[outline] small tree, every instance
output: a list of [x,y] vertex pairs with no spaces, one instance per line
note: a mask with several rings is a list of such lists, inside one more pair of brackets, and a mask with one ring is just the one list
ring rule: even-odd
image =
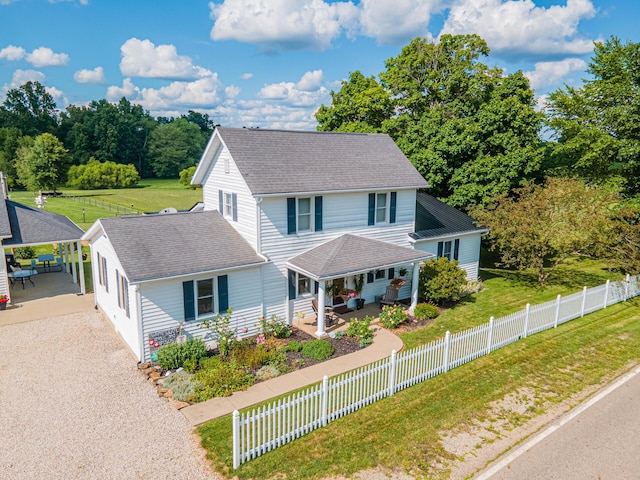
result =
[[197,188],[197,185],[191,185],[191,180],[195,173],[197,166],[194,165],[188,168],[181,170],[179,174],[179,182],[183,185],[195,189]]
[[460,300],[462,289],[466,282],[466,276],[465,271],[460,268],[457,260],[450,261],[447,257],[441,257],[436,260],[433,259],[423,263],[420,270],[419,281],[419,294],[420,296],[440,305],[447,302]]
[[537,273],[539,285],[544,286],[555,268],[572,256],[597,254],[597,246],[602,243],[607,244],[610,240],[608,233],[611,229],[611,206],[619,202],[616,195],[603,189],[589,187],[579,180],[567,178],[549,179],[544,186],[530,185],[514,191],[514,197],[499,196],[491,207],[475,210],[471,215],[490,230],[489,237],[492,250],[497,250],[501,256],[501,264],[523,270],[532,267]]
[[70,160],[68,152],[60,141],[53,134],[45,133],[35,138],[32,145],[19,148],[17,152],[16,170],[21,183],[31,190],[49,190],[55,192],[58,186],[64,182]]

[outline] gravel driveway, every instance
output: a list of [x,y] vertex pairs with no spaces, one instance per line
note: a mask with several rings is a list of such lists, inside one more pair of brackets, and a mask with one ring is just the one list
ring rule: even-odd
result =
[[160,398],[137,370],[135,360],[100,313],[91,311],[0,327],[0,477],[15,479],[52,478],[77,479],[213,479],[220,478],[210,470],[199,444],[199,439],[183,416],[166,401]]

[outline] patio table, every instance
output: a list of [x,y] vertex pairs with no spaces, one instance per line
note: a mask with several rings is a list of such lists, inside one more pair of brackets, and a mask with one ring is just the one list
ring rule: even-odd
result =
[[26,270],[19,270],[12,272],[8,273],[9,278],[20,279],[22,283],[23,290],[25,286],[25,280],[28,280],[35,288],[35,285],[31,278],[31,276],[38,274],[37,270],[24,269]]
[[55,259],[53,254],[39,254],[38,257],[38,261],[42,263],[43,264],[44,272],[49,272],[51,271],[51,267],[50,263]]

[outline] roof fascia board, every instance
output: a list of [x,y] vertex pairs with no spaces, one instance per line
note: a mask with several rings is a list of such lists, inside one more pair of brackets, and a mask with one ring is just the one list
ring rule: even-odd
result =
[[176,280],[182,278],[190,278],[197,275],[218,274],[224,272],[231,272],[246,269],[258,267],[271,263],[270,261],[264,261],[262,262],[258,262],[219,269],[209,270],[178,275],[169,276],[137,281],[130,281],[130,285],[140,285],[153,282],[168,280]]
[[[224,144],[220,136],[218,129],[216,127],[204,151],[193,176],[191,182],[192,185],[198,185],[202,183],[206,177],[215,156],[218,151]],[[214,148],[215,143],[215,150],[211,150]]]
[[252,195],[256,198],[261,197],[267,198],[270,197],[284,197],[289,196],[312,195],[337,194],[348,193],[373,192],[380,192],[404,190],[414,190],[422,187],[414,186],[404,186],[400,187],[368,188],[339,190],[317,191],[306,191],[292,192],[270,193],[267,194],[263,193],[256,193]]
[[474,234],[479,234],[483,235],[489,232],[489,229],[481,229],[475,230],[458,232],[450,233],[445,235],[441,235],[417,239],[409,236],[409,241],[413,243],[418,243],[437,240],[467,236]]

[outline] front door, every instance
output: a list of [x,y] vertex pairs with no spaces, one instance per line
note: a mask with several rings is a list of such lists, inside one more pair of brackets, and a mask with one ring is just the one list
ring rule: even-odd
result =
[[345,290],[344,285],[344,278],[338,278],[333,280],[333,294],[332,305],[336,305],[344,303],[344,301],[339,295]]

